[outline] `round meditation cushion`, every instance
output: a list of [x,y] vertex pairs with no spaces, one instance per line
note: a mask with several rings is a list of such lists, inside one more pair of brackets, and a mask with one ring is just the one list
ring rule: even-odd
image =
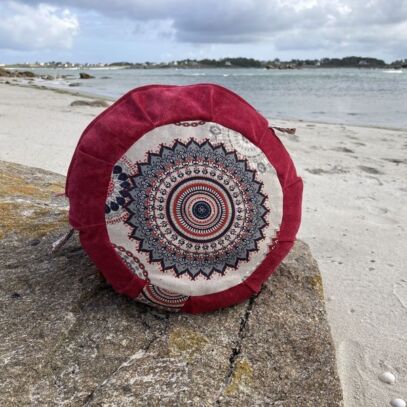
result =
[[286,150],[265,118],[239,96],[227,89],[212,83],[186,86],[149,85],[130,91],[92,121],[82,134],[72,159],[67,178],[66,191],[70,204],[69,219],[72,227],[79,231],[82,246],[114,289],[138,301],[169,310],[193,313],[206,312],[238,303],[259,292],[261,287],[292,247],[301,219],[302,183]]

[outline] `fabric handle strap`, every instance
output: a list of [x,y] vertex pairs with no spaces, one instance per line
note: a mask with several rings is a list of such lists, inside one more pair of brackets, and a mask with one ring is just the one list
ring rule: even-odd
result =
[[268,128],[273,129],[284,133],[291,134],[295,134],[296,132],[296,128],[284,128],[275,126],[271,126]]

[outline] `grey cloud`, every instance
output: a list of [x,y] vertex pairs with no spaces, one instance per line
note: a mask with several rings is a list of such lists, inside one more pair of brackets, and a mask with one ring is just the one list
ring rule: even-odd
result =
[[[59,7],[64,6],[96,11],[108,17],[126,18],[132,20],[140,26],[144,24],[151,28],[151,21],[170,21],[174,37],[178,42],[199,43],[245,43],[267,41],[277,49],[301,49],[339,47],[349,44],[375,44],[386,48],[385,38],[393,47],[404,48],[403,44],[407,41],[407,0],[304,0],[300,1],[280,0],[208,0],[202,1],[180,0],[103,0],[20,0],[27,4],[51,3]],[[390,38],[397,34],[399,38]]]

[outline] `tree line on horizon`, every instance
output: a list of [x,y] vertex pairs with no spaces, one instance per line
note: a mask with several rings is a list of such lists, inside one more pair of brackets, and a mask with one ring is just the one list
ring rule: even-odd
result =
[[146,62],[143,64],[137,63],[137,64],[126,62],[114,62],[109,64],[109,66],[127,66],[140,65],[155,66],[159,65],[166,66],[186,66],[215,67],[219,68],[228,67],[257,68],[272,67],[310,67],[314,66],[325,67],[384,67],[388,66],[407,67],[407,59],[394,61],[388,65],[384,60],[370,57],[348,56],[350,57],[338,58],[306,59],[292,59],[288,61],[283,61],[277,58],[273,60],[263,61],[252,58],[240,57],[231,58],[211,59],[206,58],[198,60],[196,59],[187,59],[175,61],[167,63],[160,63]]
[[199,60],[195,59],[186,59],[175,61],[158,63],[154,62],[134,63],[126,61],[93,64],[87,63],[83,64],[66,62],[52,61],[44,63],[37,62],[33,64],[14,64],[15,67],[38,67],[49,67],[53,68],[76,67],[114,67],[137,68],[172,68],[176,67],[183,68],[223,68],[227,67],[244,68],[288,69],[295,69],[305,67],[322,67],[324,68],[337,67],[380,68],[388,67],[397,68],[407,68],[407,58],[394,61],[388,64],[383,60],[377,58],[354,56],[338,58],[305,59],[292,59],[288,61],[283,61],[277,58],[266,61],[252,58],[240,57],[213,59],[204,58]]

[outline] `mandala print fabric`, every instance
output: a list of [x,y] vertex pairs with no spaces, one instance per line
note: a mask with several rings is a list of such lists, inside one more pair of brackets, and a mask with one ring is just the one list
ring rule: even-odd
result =
[[[146,276],[140,276],[156,286],[184,296],[208,294],[224,290],[240,283],[256,268],[266,255],[280,224],[282,197],[281,188],[274,170],[261,151],[250,144],[239,133],[212,122],[182,122],[156,128],[137,141],[113,167],[105,209],[109,237],[118,254],[129,267],[136,272],[144,265]],[[152,295],[146,296],[144,291],[139,299],[151,299]],[[270,196],[275,204],[274,210],[270,211]],[[137,253],[133,257],[127,253]]]
[[[249,296],[250,281],[265,280],[272,270],[259,273],[277,245],[284,209],[284,190],[275,168],[263,151],[240,132],[214,121],[196,120],[184,120],[155,126],[129,145],[111,167],[104,202],[105,243],[114,251],[116,260],[133,278],[132,288],[126,294],[141,302],[174,311],[188,310],[188,305],[195,301],[195,308],[189,312],[207,311],[214,307],[206,304],[216,298],[216,308],[223,305],[222,298],[226,298],[225,306],[242,300]],[[110,268],[108,276],[115,275]],[[204,304],[200,310],[200,301]]]

